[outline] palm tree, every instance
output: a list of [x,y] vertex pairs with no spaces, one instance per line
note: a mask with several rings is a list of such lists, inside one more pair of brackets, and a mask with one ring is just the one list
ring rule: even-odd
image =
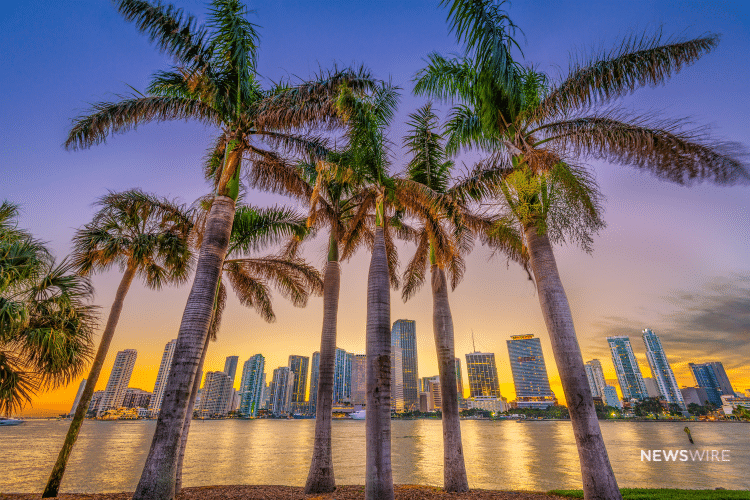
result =
[[194,119],[223,129],[207,171],[215,183],[215,198],[207,218],[204,240],[198,259],[195,277],[182,319],[171,374],[168,381],[151,448],[134,499],[173,497],[181,437],[198,366],[210,327],[219,280],[230,238],[243,161],[265,168],[272,168],[279,163],[279,155],[272,150],[295,151],[311,151],[319,147],[322,142],[284,131],[317,120],[326,121],[326,110],[332,108],[326,97],[343,80],[355,87],[368,81],[359,74],[346,70],[301,94],[278,86],[266,91],[261,89],[255,74],[258,36],[254,26],[246,20],[247,10],[238,0],[212,0],[208,27],[199,26],[193,17],[172,6],[140,0],[120,0],[115,3],[123,15],[156,42],[159,48],[176,59],[178,65],[171,70],[156,73],[145,95],[137,94],[118,102],[96,104],[91,114],[77,118],[66,143],[68,148],[87,147],[105,140],[109,134],[129,130],[144,122],[181,119]]
[[74,265],[67,259],[56,265],[54,259],[46,247],[27,232],[17,228],[18,207],[5,200],[0,206],[0,415],[8,415],[23,408],[39,390],[54,388],[65,385],[80,375],[91,358],[92,336],[96,325],[95,308],[87,303],[93,295],[93,289],[88,278],[73,274]]
[[[415,254],[404,272],[402,298],[406,303],[424,284],[428,262],[430,267],[433,302],[433,327],[438,359],[441,391],[444,463],[444,490],[451,492],[463,492],[469,489],[462,446],[457,388],[453,323],[448,297],[448,276],[453,290],[461,280],[465,267],[464,256],[472,247],[475,231],[486,235],[495,222],[492,218],[480,216],[467,208],[466,201],[471,199],[472,178],[465,179],[450,186],[453,163],[445,153],[437,118],[429,102],[416,112],[409,115],[411,131],[404,141],[412,157],[408,165],[408,178],[434,192],[444,206],[443,213],[444,223],[433,225],[427,220],[423,220],[416,239],[417,248]],[[515,260],[522,260],[520,235],[511,231],[486,242],[498,248]]]
[[[225,279],[229,281],[242,305],[255,309],[266,322],[273,322],[276,318],[273,309],[269,284],[273,286],[296,307],[304,307],[311,293],[320,294],[324,288],[319,272],[300,258],[289,256],[270,255],[263,257],[247,257],[246,255],[269,245],[275,244],[290,236],[301,239],[308,233],[305,218],[286,208],[257,208],[241,204],[235,214],[230,241],[217,294],[211,326],[197,371],[201,374],[209,339],[216,339],[227,297]],[[175,492],[180,493],[182,486],[182,465],[200,379],[196,378],[191,393],[190,401],[182,435],[176,477]],[[206,197],[201,200],[197,229],[193,243],[197,248],[201,246],[203,230],[213,197]]]
[[182,207],[138,190],[107,194],[96,203],[100,208],[91,222],[75,233],[73,261],[79,274],[86,276],[118,266],[123,272],[95,358],[92,365],[79,403],[62,447],[43,494],[43,498],[56,497],[71,453],[90,403],[119,320],[125,298],[134,279],[140,278],[148,288],[159,290],[166,284],[181,284],[187,280],[191,268],[192,254],[188,244],[188,238],[193,226],[190,216]]
[[476,174],[487,182],[485,190],[494,191],[501,204],[509,206],[508,222],[520,224],[567,402],[579,452],[585,498],[621,498],[600,432],[569,307],[552,252],[552,243],[570,237],[590,251],[591,233],[601,228],[598,191],[592,177],[573,160],[581,156],[645,168],[658,177],[682,184],[707,180],[726,185],[748,176],[729,147],[717,143],[700,133],[685,130],[683,121],[634,118],[610,103],[642,86],[662,84],[673,74],[716,46],[719,37],[712,35],[685,40],[638,37],[623,42],[615,50],[572,64],[570,74],[556,85],[550,85],[547,75],[513,64],[509,51],[513,41],[505,29],[513,25],[494,2],[457,0],[452,5],[453,27],[460,40],[467,41],[467,57],[448,59],[433,53],[428,67],[420,72],[415,91],[444,99],[457,99],[464,103],[454,108],[448,127],[450,134],[447,148],[452,154],[465,147],[474,147],[489,155]]

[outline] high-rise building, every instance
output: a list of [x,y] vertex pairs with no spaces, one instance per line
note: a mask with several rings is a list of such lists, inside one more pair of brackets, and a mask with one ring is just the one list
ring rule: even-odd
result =
[[645,377],[643,378],[647,393],[648,397],[653,398],[659,398],[663,397],[658,387],[654,378],[652,377]]
[[244,364],[241,378],[240,389],[240,406],[239,410],[242,415],[253,417],[257,415],[257,410],[261,407],[264,382],[264,372],[265,358],[260,354],[256,354],[247,360]]
[[391,361],[391,410],[397,412],[404,412],[404,390],[403,367],[403,362],[402,349],[396,345],[392,345],[390,357]]
[[105,392],[100,390],[93,393],[91,401],[87,410],[87,413],[97,413],[103,396]]
[[366,405],[366,354],[355,354],[352,363],[352,378],[351,401],[352,405]]
[[98,408],[99,413],[111,409],[121,407],[133,370],[137,355],[137,351],[132,349],[127,349],[117,353],[114,365],[105,390]]
[[604,404],[611,407],[616,408],[622,409],[622,404],[617,395],[615,387],[609,385],[605,385],[603,392],[603,400]]
[[317,351],[313,353],[311,365],[310,390],[310,410],[313,415],[316,411],[318,390],[319,374],[320,356],[320,352]]
[[392,329],[392,345],[400,347],[402,352],[403,392],[404,405],[406,410],[414,410],[418,409],[419,403],[419,387],[418,364],[416,334],[416,323],[414,320],[400,319],[394,322]]
[[219,417],[224,416],[228,413],[231,402],[232,390],[232,381],[229,376],[224,372],[213,371],[207,372],[202,391],[200,403],[198,406],[198,411],[202,417]]
[[628,401],[632,399],[642,400],[649,396],[638,364],[632,349],[629,337],[625,336],[612,336],[607,338],[611,350],[613,362],[624,400]]
[[307,377],[308,371],[309,357],[296,355],[289,355],[289,366],[295,377],[295,381],[292,396],[292,402],[297,403],[303,403],[306,401]]
[[233,384],[236,377],[236,372],[238,364],[238,356],[228,356],[225,360],[224,372],[229,376]]
[[349,353],[342,349],[336,347],[335,356],[334,383],[333,394],[333,403],[338,404],[350,401],[351,395],[351,365],[353,354]]
[[651,329],[644,329],[642,333],[643,338],[646,349],[647,358],[654,378],[660,393],[662,394],[668,403],[677,404],[684,410],[686,407],[678,384],[664,352],[660,338]]
[[499,381],[494,353],[487,353],[473,352],[466,355],[467,371],[470,389],[470,397],[474,398],[483,396],[500,398]]
[[72,408],[69,414],[72,417],[75,413],[79,404],[82,394],[86,384],[86,379],[83,379],[79,385],[79,387],[76,395],[74,401]]
[[148,408],[152,397],[152,393],[136,388],[129,388],[125,390],[125,395],[123,399],[122,407],[127,408]]
[[153,393],[149,405],[149,411],[152,416],[156,416],[160,411],[167,382],[171,369],[173,357],[177,342],[176,338],[166,344],[161,360]]
[[689,363],[688,365],[692,372],[698,386],[706,391],[709,401],[718,407],[722,405],[721,398],[722,395],[734,396],[734,391],[728,378],[721,362],[708,362],[706,363]]
[[555,397],[550,387],[540,340],[532,335],[517,335],[512,337],[507,342],[511,368],[513,376],[516,395],[517,407],[522,408],[546,408],[555,403]]
[[607,385],[605,380],[601,363],[598,359],[592,359],[584,365],[589,385],[592,393],[592,397],[596,397],[604,399],[604,387]]
[[423,381],[428,397],[428,404],[427,402],[428,411],[442,410],[442,397],[439,374],[438,376],[426,377]]
[[287,414],[291,412],[292,395],[294,387],[294,375],[289,367],[279,367],[273,371],[273,379],[270,386],[271,392],[269,405],[271,413],[275,415],[280,415]]

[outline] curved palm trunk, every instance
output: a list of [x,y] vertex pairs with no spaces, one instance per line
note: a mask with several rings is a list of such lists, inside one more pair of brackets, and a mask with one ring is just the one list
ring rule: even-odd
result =
[[182,433],[193,387],[212,317],[217,286],[227,249],[235,211],[235,201],[227,196],[215,196],[207,221],[204,239],[200,251],[193,285],[184,311],[176,345],[171,372],[166,385],[164,397],[151,446],[142,474],[134,495],[133,500],[170,500],[174,498],[176,472]]
[[[331,428],[337,325],[337,316],[340,291],[340,262],[329,260],[326,266],[324,280],[324,312],[319,365],[319,379],[317,393],[316,421],[313,453],[309,473],[304,490],[304,494],[333,492],[335,488],[335,482],[332,457],[331,440]],[[330,245],[338,245],[333,240]]]
[[469,490],[462,445],[456,375],[453,322],[448,297],[448,288],[444,270],[435,265],[431,265],[431,281],[433,297],[433,327],[438,359],[442,404],[442,416],[444,459],[444,489],[448,492],[464,492]]
[[365,499],[370,500],[392,500],[394,496],[391,461],[391,359],[389,274],[386,253],[383,227],[377,225],[368,279],[366,343],[367,385],[366,426],[366,476]]
[[177,465],[175,484],[175,496],[180,493],[182,486],[182,474],[183,464],[190,426],[192,421],[197,393],[200,387],[202,371],[207,351],[209,344],[210,338],[207,334],[206,340],[197,371],[197,374],[191,391],[189,405],[185,417],[181,439],[180,448]]
[[52,471],[42,497],[48,498],[57,496],[70,454],[76,441],[91,400],[119,320],[125,299],[136,272],[135,267],[127,266],[117,290],[101,340],[78,405],[61,450]]
[[552,345],[554,355],[561,379],[577,445],[582,475],[584,498],[588,500],[618,500],[622,499],[608,456],[602,436],[575,331],[567,298],[561,282],[552,247],[546,235],[539,235],[536,227],[531,226],[524,228],[530,256],[530,262],[537,286],[540,304]]

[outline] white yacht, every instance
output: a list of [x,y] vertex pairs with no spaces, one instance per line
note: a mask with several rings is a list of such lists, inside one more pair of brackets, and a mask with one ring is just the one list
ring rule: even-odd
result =
[[24,423],[24,420],[18,419],[0,417],[0,426],[9,426],[18,425]]
[[366,410],[359,410],[354,412],[350,413],[349,417],[354,420],[365,420],[366,416]]

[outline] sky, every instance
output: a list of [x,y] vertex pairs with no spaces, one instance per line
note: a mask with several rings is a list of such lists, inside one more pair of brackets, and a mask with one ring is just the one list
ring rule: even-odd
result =
[[[95,200],[108,192],[139,188],[188,203],[211,190],[202,177],[201,160],[217,130],[190,122],[153,123],[108,139],[107,143],[82,151],[67,152],[62,146],[74,117],[85,113],[93,102],[112,101],[134,89],[144,90],[153,71],[167,68],[171,62],[117,14],[110,2],[82,0],[73,3],[30,0],[0,5],[0,47],[5,69],[0,75],[0,155],[0,197],[21,205],[20,225],[47,242],[60,259],[68,253],[73,232],[92,218]],[[649,327],[659,335],[680,385],[695,385],[686,363],[717,360],[723,362],[736,391],[750,389],[750,188],[701,185],[686,188],[670,184],[628,167],[588,161],[604,194],[607,226],[595,237],[592,255],[567,245],[555,248],[561,277],[569,298],[584,359],[601,358],[607,379],[616,378],[605,336],[629,335],[645,377],[650,373],[640,332]],[[750,7],[745,1],[656,1],[606,2],[583,0],[575,2],[545,1],[506,3],[507,12],[524,33],[519,39],[525,60],[557,81],[566,74],[571,57],[612,48],[625,36],[663,30],[665,36],[689,37],[720,32],[720,46],[658,88],[642,88],[621,103],[634,112],[689,118],[697,126],[708,126],[714,136],[750,146],[747,55],[750,51]],[[401,86],[402,98],[390,137],[398,145],[406,132],[406,116],[427,101],[411,94],[412,80],[431,51],[447,54],[460,52],[446,24],[447,11],[436,1],[280,1],[248,3],[261,35],[258,72],[266,84],[285,78],[308,78],[320,68],[365,64],[375,75]],[[465,279],[450,296],[458,355],[466,379],[465,354],[472,351],[472,331],[477,351],[496,353],[502,395],[512,400],[514,393],[506,343],[511,335],[532,334],[541,338],[552,387],[562,401],[563,395],[535,290],[523,271],[478,244],[468,258]],[[242,307],[231,293],[218,341],[211,344],[204,370],[222,370],[225,356],[239,355],[241,364],[256,352],[265,355],[267,372],[286,364],[290,354],[310,355],[319,349],[323,299],[312,297],[306,308],[295,308],[275,296],[276,323],[265,324],[255,312]],[[176,335],[190,286],[154,292],[135,282],[129,293],[97,388],[104,388],[117,351],[133,347],[139,354],[129,386],[152,390],[164,345]],[[361,252],[342,266],[342,288],[338,326],[338,346],[350,352],[364,353],[367,253]],[[392,291],[391,319],[416,319],[420,377],[438,374],[428,286],[406,304]],[[65,387],[38,395],[23,413],[34,416],[69,411],[79,380]],[[103,327],[121,275],[116,269],[93,277]],[[305,258],[321,268],[325,259],[324,237],[306,245]],[[246,199],[256,205],[295,204],[283,197],[254,192]],[[204,1],[177,0],[177,5],[205,20],[207,11]],[[408,161],[396,146],[393,163],[398,172]],[[402,244],[399,259],[404,266],[414,249]],[[458,156],[456,164],[470,167],[475,156]],[[435,104],[444,115],[450,104]]]

